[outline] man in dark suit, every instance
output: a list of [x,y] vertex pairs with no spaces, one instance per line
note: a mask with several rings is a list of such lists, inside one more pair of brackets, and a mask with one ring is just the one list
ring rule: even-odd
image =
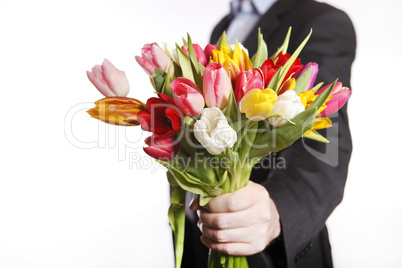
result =
[[[211,221],[218,222],[221,215],[237,212],[229,209],[226,214],[219,210],[228,207],[229,198],[218,198],[208,209],[201,209],[201,220],[203,227],[202,242],[209,247],[233,254],[248,255],[249,267],[270,267],[309,268],[332,267],[331,251],[325,221],[342,199],[352,147],[347,115],[346,105],[332,117],[334,127],[323,133],[331,143],[325,144],[305,139],[301,139],[288,148],[269,158],[271,164],[280,158],[284,160],[285,168],[272,166],[265,168],[257,164],[250,178],[255,182],[250,184],[258,190],[264,189],[268,194],[269,201],[263,200],[265,208],[261,213],[270,218],[263,233],[261,229],[249,230],[247,236],[250,240],[258,234],[265,244],[262,250],[254,241],[238,241],[252,246],[248,248],[229,248],[230,244],[245,238],[233,232],[229,235],[228,228],[236,228],[236,220],[230,226],[212,227]],[[260,27],[271,55],[282,43],[289,27],[293,28],[288,50],[291,54],[307,35],[312,27],[313,33],[309,41],[299,56],[304,64],[311,61],[318,63],[320,68],[316,82],[332,83],[337,77],[345,86],[350,87],[351,66],[355,56],[356,39],[353,25],[345,13],[331,6],[311,0],[278,0],[263,14],[259,14],[257,22],[241,41],[248,50],[250,55],[254,54],[257,48],[257,28]],[[186,237],[183,267],[206,267],[208,250],[199,240],[201,234],[196,225],[196,221],[189,218],[186,223]],[[236,15],[232,12],[217,25],[211,36],[211,42],[216,44],[223,31],[230,29]],[[252,191],[242,191],[244,201],[253,200]],[[260,220],[260,216],[250,213],[248,218]],[[226,234],[226,238],[218,237],[217,233]]]

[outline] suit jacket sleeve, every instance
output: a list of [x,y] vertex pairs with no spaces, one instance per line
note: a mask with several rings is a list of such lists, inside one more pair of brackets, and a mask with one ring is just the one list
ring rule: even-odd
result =
[[[267,173],[266,169],[256,167],[251,177],[260,182],[267,190],[277,206],[281,219],[282,230],[281,241],[285,250],[287,267],[293,267],[311,247],[315,236],[324,228],[326,220],[333,210],[342,200],[352,148],[351,138],[348,123],[346,104],[341,110],[332,117],[333,127],[322,133],[331,143],[325,144],[301,138],[290,147],[282,151],[275,156],[277,165],[280,161],[286,166],[272,166],[273,160],[271,156],[271,170]],[[298,45],[313,27],[313,34],[300,56],[304,63],[311,61],[318,62],[320,68],[316,83],[320,82],[331,83],[337,78],[346,86],[350,87],[350,77],[351,67],[355,54],[355,35],[352,23],[344,12],[336,9],[331,9],[312,20],[292,36]],[[294,51],[296,47],[290,47],[290,52]]]

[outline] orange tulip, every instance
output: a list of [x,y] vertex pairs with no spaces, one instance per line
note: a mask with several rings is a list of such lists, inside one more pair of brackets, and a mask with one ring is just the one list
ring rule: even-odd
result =
[[136,126],[141,124],[137,117],[138,112],[146,109],[145,105],[140,101],[135,99],[123,97],[111,97],[99,100],[95,102],[96,107],[93,108],[87,111],[92,117],[100,120],[106,123],[115,125],[130,126]]

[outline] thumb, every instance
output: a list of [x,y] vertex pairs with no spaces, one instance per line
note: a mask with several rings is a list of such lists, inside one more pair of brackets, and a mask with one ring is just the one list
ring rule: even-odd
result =
[[199,202],[199,195],[197,195],[193,194],[192,200],[190,202],[190,207],[189,205],[190,210],[195,211],[199,209],[200,209]]

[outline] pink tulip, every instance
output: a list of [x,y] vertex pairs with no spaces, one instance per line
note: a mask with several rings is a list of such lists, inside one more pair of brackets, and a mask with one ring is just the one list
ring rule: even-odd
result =
[[[193,44],[193,48],[196,55],[197,60],[201,65],[206,66],[207,62],[207,59],[203,49],[197,44]],[[188,48],[187,46],[182,46],[182,50],[188,55],[189,55]]]
[[[155,68],[159,67],[161,68],[166,72],[168,72],[171,61],[170,57],[167,54],[163,49],[159,47],[157,43],[151,43],[153,44],[148,44],[144,45],[141,51],[142,55],[142,57],[138,56],[134,57],[140,66],[144,69],[146,73],[150,76],[155,72]],[[170,68],[173,68],[173,64],[172,67]]]
[[198,86],[190,80],[184,77],[180,77],[173,80],[170,84],[170,86],[173,92],[173,99],[175,103],[185,115],[192,116],[196,116],[200,115],[204,108],[205,104],[204,98]]
[[230,93],[232,89],[231,85],[231,81],[226,70],[222,64],[213,62],[207,65],[204,71],[203,78],[203,92],[206,104],[209,107],[216,107],[222,110],[228,105]]
[[106,97],[126,97],[130,89],[128,81],[124,71],[118,70],[111,62],[105,59],[102,65],[95,65],[92,69],[92,71],[87,71],[87,77],[98,90]]
[[161,139],[157,139],[150,137],[149,137],[145,139],[145,143],[149,147],[145,147],[144,150],[147,154],[156,159],[164,161],[169,161],[173,160],[173,159],[179,151],[180,150],[180,146],[178,142],[172,137],[163,138]]
[[258,68],[253,68],[249,70],[241,72],[236,82],[235,89],[235,97],[237,102],[239,103],[240,101],[247,92],[255,88],[264,89],[264,81],[263,72]]
[[207,64],[213,57],[213,52],[211,51],[216,50],[218,49],[217,45],[208,44],[205,48],[204,51],[207,61]]
[[314,62],[309,62],[311,63],[307,63],[294,77],[296,79],[301,75],[311,66],[311,73],[310,78],[307,84],[305,89],[302,91],[306,91],[312,89],[314,86],[315,81],[319,70],[319,68],[318,64]]
[[[327,107],[318,115],[321,116],[328,116],[336,112],[345,104],[348,99],[350,95],[351,91],[350,89],[346,87],[342,87],[342,83],[341,82],[337,82],[334,87],[330,95],[332,97],[331,98],[326,104]],[[323,88],[319,90],[316,94],[317,95],[321,94],[324,90],[330,86],[331,85],[328,85]]]

